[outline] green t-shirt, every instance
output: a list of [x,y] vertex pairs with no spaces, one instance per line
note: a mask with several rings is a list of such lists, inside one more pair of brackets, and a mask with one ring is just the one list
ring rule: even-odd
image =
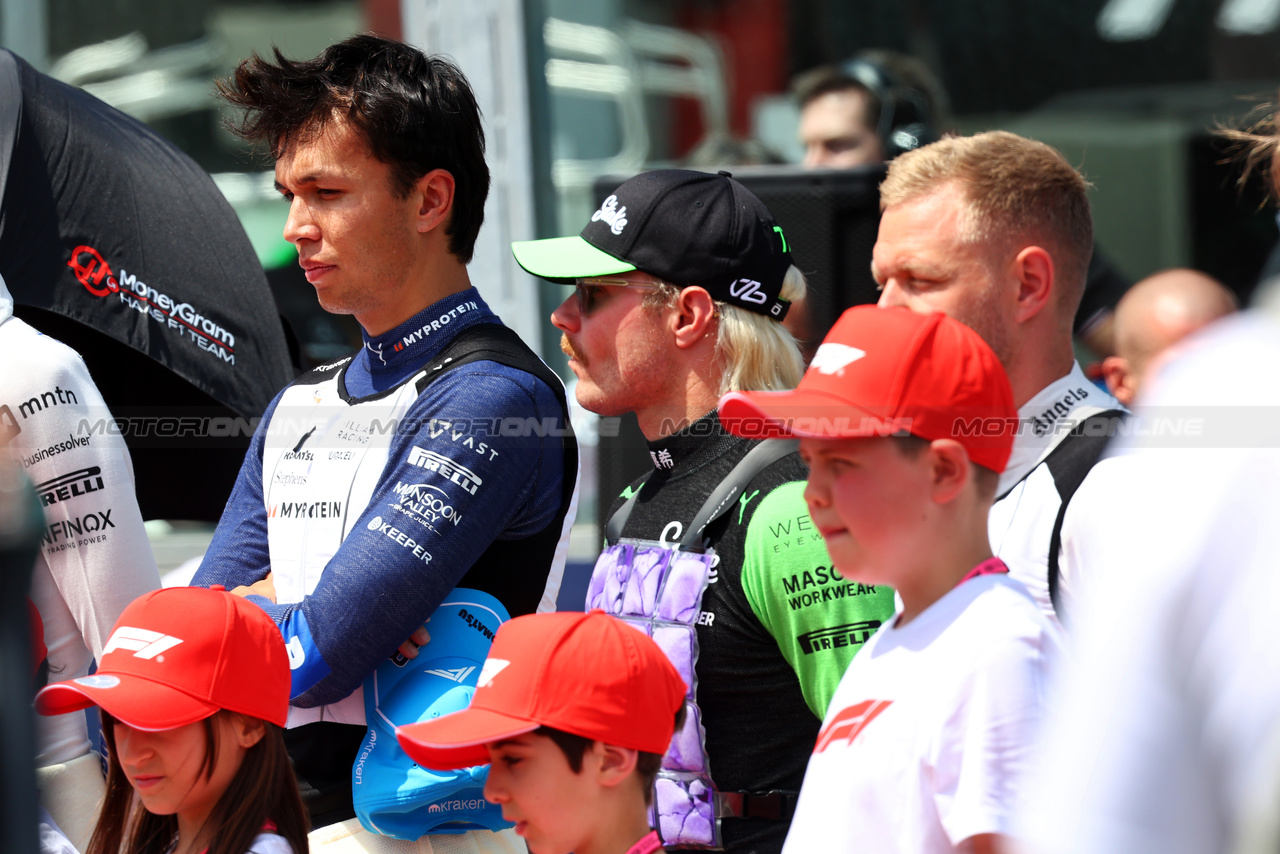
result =
[[832,564],[821,537],[810,518],[803,496],[805,482],[797,481],[781,485],[761,500],[748,524],[742,573],[742,586],[755,615],[777,641],[781,652],[798,676],[805,701],[819,718],[824,717],[828,703],[849,663],[862,644],[894,613],[894,592],[888,587],[866,585],[844,579]]

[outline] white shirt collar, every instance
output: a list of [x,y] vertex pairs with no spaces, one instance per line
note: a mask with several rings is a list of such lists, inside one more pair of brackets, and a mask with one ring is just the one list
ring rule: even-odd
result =
[[1019,426],[1011,456],[999,483],[997,495],[1003,495],[1036,467],[1080,421],[1100,412],[1113,409],[1125,410],[1117,400],[1086,377],[1079,363],[1075,361],[1070,372],[1040,391],[1019,409]]

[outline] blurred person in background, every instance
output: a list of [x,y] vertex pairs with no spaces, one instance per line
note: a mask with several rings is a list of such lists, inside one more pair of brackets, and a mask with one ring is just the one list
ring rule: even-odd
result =
[[[805,150],[804,167],[842,169],[876,166],[952,133],[947,93],[929,67],[916,57],[890,50],[865,50],[844,63],[819,67],[798,76],[791,87],[800,107],[799,138]],[[1085,287],[1072,325],[1075,337],[1100,359],[1114,354],[1113,311],[1131,284],[1096,247],[1089,261]],[[802,310],[793,310],[788,325],[802,340],[807,340]]]
[[945,92],[928,67],[918,58],[888,50],[864,51],[845,63],[817,68],[798,76],[792,88],[800,105],[799,139],[805,150],[803,165],[809,168],[850,168],[881,164],[902,153],[937,140],[947,126]]
[[[1091,516],[1089,574],[1107,582],[1081,591],[1076,603],[1077,653],[1060,679],[1043,741],[1038,781],[1030,789],[1021,830],[1034,854],[1188,854],[1211,851],[1260,852],[1280,849],[1280,647],[1269,639],[1280,618],[1280,574],[1277,570],[1274,530],[1280,515],[1280,430],[1274,415],[1280,405],[1280,292],[1275,279],[1261,285],[1252,309],[1220,320],[1182,343],[1143,385],[1139,417],[1146,429],[1119,443]],[[1246,173],[1261,167],[1275,179],[1280,140],[1270,120],[1262,127],[1226,135],[1245,143]],[[1182,433],[1153,429],[1159,420],[1196,427]]]
[[[39,615],[47,658],[44,671],[61,680],[87,676],[92,661],[101,658],[116,619],[134,598],[160,586],[158,570],[137,502],[132,461],[122,434],[110,431],[90,432],[79,426],[113,419],[82,358],[70,347],[41,333],[13,314],[13,298],[0,278],[0,452],[7,451],[35,484],[43,507],[45,524],[29,593]],[[56,823],[80,850],[87,845],[105,787],[99,756],[92,751],[87,719],[83,714],[37,720],[36,767],[42,802]]]
[[1215,278],[1195,270],[1178,268],[1159,272],[1140,281],[1129,290],[1117,306],[1114,324],[1116,355],[1106,358],[1101,365],[1109,392],[1125,406],[1132,405],[1155,359],[1180,340],[1210,323],[1236,311],[1238,306],[1234,294]]
[[[848,169],[879,166],[899,154],[937,140],[949,124],[946,92],[925,63],[917,58],[891,50],[868,50],[841,64],[821,66],[797,76],[791,89],[801,111],[797,134],[805,152],[802,164],[806,169]],[[807,300],[796,301],[784,323],[800,343],[808,361],[824,332],[814,327]],[[837,315],[848,305],[835,306]]]
[[1008,372],[1020,421],[1012,455],[1001,478],[989,519],[991,546],[1051,619],[1057,619],[1059,582],[1077,570],[1069,559],[1076,534],[1072,495],[1094,469],[1112,421],[1124,412],[1117,401],[1086,378],[1072,349],[1072,322],[1080,302],[1092,249],[1092,223],[1085,179],[1053,147],[1006,132],[989,132],[970,137],[950,137],[894,159],[881,186],[882,217],[871,270],[881,289],[881,307],[904,306],[920,312],[940,311],[969,325],[988,342]]

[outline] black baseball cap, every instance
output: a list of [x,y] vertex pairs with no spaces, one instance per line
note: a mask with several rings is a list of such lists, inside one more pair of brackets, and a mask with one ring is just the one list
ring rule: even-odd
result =
[[610,276],[639,269],[681,287],[701,286],[714,298],[781,321],[791,304],[778,296],[792,260],[782,231],[763,202],[727,172],[714,174],[685,170],[655,170],[629,179],[608,196],[579,236],[512,243],[512,251],[518,263],[531,274],[562,284],[573,284],[577,278]]

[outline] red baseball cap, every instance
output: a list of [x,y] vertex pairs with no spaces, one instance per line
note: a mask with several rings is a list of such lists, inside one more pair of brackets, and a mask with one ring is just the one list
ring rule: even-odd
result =
[[134,600],[121,614],[107,642],[96,674],[48,685],[36,697],[36,710],[45,715],[63,714],[98,705],[115,718],[136,729],[154,731],[172,729],[202,720],[224,708],[285,726],[290,694],[290,668],[284,640],[269,616],[256,605],[221,588],[178,587],[152,591]]
[[484,745],[534,731],[543,725],[617,746],[658,754],[666,753],[674,730],[674,718],[687,692],[687,686],[658,645],[642,632],[598,609],[587,613],[567,612],[535,614],[513,618],[497,630],[469,708],[439,718],[396,728],[399,743],[413,760],[428,769],[448,770],[488,763],[489,757]]
[[846,310],[826,336],[796,390],[731,392],[720,399],[719,416],[727,431],[749,438],[850,438],[909,433],[927,440],[951,438],[964,445],[972,462],[1002,473],[1011,454],[1018,418],[1008,377],[997,356],[976,332],[941,313],[919,314],[903,308],[860,306]]

